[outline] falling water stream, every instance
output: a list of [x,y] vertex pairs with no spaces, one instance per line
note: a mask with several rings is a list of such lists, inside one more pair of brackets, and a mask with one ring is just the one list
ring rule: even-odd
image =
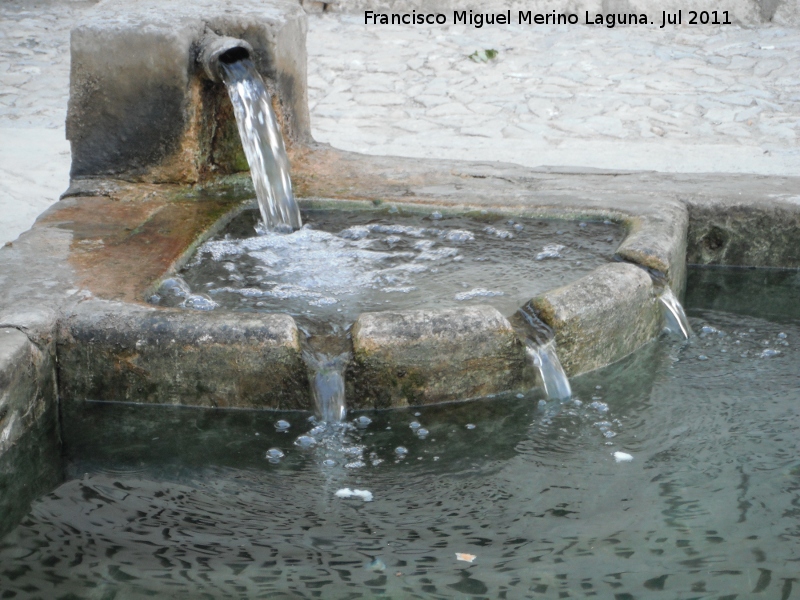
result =
[[666,326],[666,329],[675,334],[681,336],[685,339],[689,339],[693,333],[683,307],[669,286],[667,286],[659,297]]
[[289,163],[280,129],[270,102],[270,96],[261,77],[249,58],[228,63],[221,62],[223,79],[232,103],[242,143],[249,165],[262,219],[267,230],[291,231],[302,227],[300,212],[292,191]]

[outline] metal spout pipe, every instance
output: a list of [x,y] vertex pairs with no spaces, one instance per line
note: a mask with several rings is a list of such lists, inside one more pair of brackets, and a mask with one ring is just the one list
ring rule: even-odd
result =
[[221,63],[231,63],[246,59],[253,58],[253,47],[244,40],[223,36],[207,32],[200,41],[197,59],[202,68],[204,74],[212,81],[219,83],[223,83]]

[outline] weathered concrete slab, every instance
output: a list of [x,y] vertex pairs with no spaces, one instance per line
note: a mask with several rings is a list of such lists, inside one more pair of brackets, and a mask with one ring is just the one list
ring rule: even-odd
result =
[[72,31],[70,93],[67,127],[73,158],[71,177],[76,178],[114,176],[122,179],[156,182],[195,182],[209,175],[247,169],[241,158],[241,148],[224,86],[204,78],[197,62],[198,44],[207,32],[246,40],[254,48],[256,67],[270,80],[277,97],[275,104],[287,138],[304,142],[310,139],[306,87],[305,13],[297,3],[283,0],[237,2],[235,12],[225,1],[209,0],[187,3],[165,3],[152,0],[135,1],[108,0],[88,13],[86,21]]
[[459,400],[520,388],[526,380],[524,350],[508,321],[494,308],[487,306],[475,306],[467,308],[437,311],[427,310],[394,312],[366,313],[361,315],[352,330],[354,361],[347,374],[349,405],[355,408],[381,408]]
[[297,326],[291,316],[280,314],[253,314],[160,310],[119,303],[88,301],[77,306],[75,311],[61,319],[58,336],[59,390],[64,403],[92,400],[239,408],[308,409],[312,408],[305,366],[301,358]]
[[58,413],[52,345],[39,350],[18,328],[0,327],[0,536],[14,526],[21,516],[26,513],[32,500],[56,484],[61,478],[60,443],[57,421]]
[[535,298],[531,302],[536,313],[555,333],[559,357],[567,375],[572,376],[608,365],[628,355],[655,338],[661,329],[661,313],[650,276],[642,268],[624,263],[616,263],[603,266],[572,284],[553,290]]

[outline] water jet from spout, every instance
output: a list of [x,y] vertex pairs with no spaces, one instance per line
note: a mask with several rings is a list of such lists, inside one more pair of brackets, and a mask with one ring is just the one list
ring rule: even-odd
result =
[[267,230],[290,231],[298,229],[303,225],[298,205],[293,195],[290,174],[290,167],[281,132],[264,82],[251,60],[245,56],[245,49],[236,46],[218,55],[218,67],[232,103],[244,151],[248,161],[262,219]]

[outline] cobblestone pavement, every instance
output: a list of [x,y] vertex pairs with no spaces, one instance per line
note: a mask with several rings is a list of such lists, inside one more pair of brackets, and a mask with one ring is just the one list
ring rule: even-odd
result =
[[[344,149],[377,154],[506,161],[531,166],[546,165],[695,172],[710,171],[800,175],[800,30],[774,27],[623,28],[499,26],[476,29],[462,26],[418,27],[365,26],[361,15],[326,14],[309,16],[309,93],[314,137]],[[69,72],[69,31],[92,2],[63,0],[3,0],[0,9],[0,243],[16,238],[68,186],[69,146],[64,138]],[[498,50],[497,58],[485,63],[472,62],[468,55],[485,48]]]
[[[361,15],[324,15],[309,21],[309,79],[312,122],[316,139],[350,150],[390,155],[508,161],[530,166],[565,165],[619,169],[651,169],[676,172],[746,172],[800,175],[800,30],[771,27],[747,29],[736,27],[631,27],[614,29],[577,26],[409,27],[364,25]],[[480,49],[497,49],[497,59],[479,64],[467,57]]]
[[84,2],[2,0],[0,4],[0,244],[13,239],[30,227],[37,216],[58,198],[68,185],[70,154],[64,131],[69,83],[69,30],[90,3]]

